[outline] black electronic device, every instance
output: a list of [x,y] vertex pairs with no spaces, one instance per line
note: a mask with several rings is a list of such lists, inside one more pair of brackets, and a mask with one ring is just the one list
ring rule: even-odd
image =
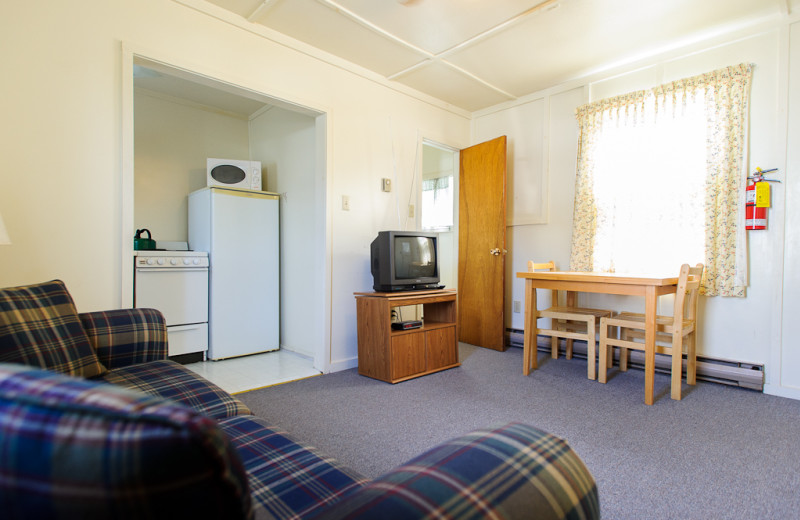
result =
[[371,244],[371,271],[374,283],[373,287],[375,291],[387,292],[411,290],[430,290],[441,289],[445,286],[439,284],[438,245],[438,234],[413,231],[381,231]]
[[393,322],[391,325],[393,330],[409,330],[418,328],[422,328],[423,322],[419,320],[406,320],[408,321]]

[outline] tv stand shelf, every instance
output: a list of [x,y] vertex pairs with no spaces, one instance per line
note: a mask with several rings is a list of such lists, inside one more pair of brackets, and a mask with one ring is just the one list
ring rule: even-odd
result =
[[[457,295],[456,290],[432,290],[427,291],[379,292],[363,292],[355,293],[357,307],[358,355],[358,366],[359,374],[391,383],[396,383],[458,366]],[[423,327],[406,330],[392,330],[391,325],[391,316],[393,308],[412,305],[423,305]]]

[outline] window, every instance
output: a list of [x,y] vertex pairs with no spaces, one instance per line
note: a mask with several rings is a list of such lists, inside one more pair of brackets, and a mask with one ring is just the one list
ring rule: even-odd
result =
[[746,251],[743,219],[744,149],[751,68],[745,64],[666,84],[648,91],[640,91],[586,105],[577,110],[580,134],[571,263],[572,270],[644,273],[675,273],[680,264],[701,262],[707,266],[703,289],[709,295],[743,296],[746,283]]
[[454,198],[453,189],[453,176],[450,175],[441,177],[423,180],[422,199],[422,230],[439,231],[449,231],[453,225],[453,202]]

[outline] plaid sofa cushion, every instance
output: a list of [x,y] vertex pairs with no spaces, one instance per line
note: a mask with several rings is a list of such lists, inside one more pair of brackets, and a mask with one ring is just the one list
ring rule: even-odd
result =
[[100,362],[83,329],[72,299],[62,281],[54,280],[47,283],[0,289],[0,362],[24,364],[52,370],[74,376],[91,377],[104,373],[106,369]]
[[239,457],[215,422],[183,406],[126,389],[18,365],[0,364],[0,515],[5,519],[24,518],[248,518],[252,516],[247,479]]
[[103,381],[138,390],[154,396],[170,399],[189,407],[202,414],[215,419],[219,419],[236,415],[247,415],[252,413],[246,405],[217,386],[184,366],[170,360],[161,360],[111,370],[102,376]]
[[599,501],[595,481],[581,460],[563,439],[526,425],[512,423],[498,428],[479,430],[440,445],[371,482],[313,519],[434,519],[534,518],[541,519],[600,519]]
[[105,311],[98,311],[78,314],[84,329],[100,360],[109,370],[134,364],[166,359],[168,354],[167,345],[167,330],[164,316],[159,310],[145,308],[131,308]]
[[248,475],[257,518],[286,519],[305,518],[321,508],[327,507],[364,485],[367,481],[364,477],[310,448],[297,443],[286,433],[268,426],[263,419],[253,416],[237,416],[220,421],[221,428],[229,437],[241,456]]

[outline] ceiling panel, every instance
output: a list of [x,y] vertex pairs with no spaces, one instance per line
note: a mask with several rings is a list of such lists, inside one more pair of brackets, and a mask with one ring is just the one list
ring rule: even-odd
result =
[[398,78],[397,81],[432,96],[467,110],[472,111],[506,101],[510,98],[501,94],[466,76],[450,67],[438,62],[431,62]]
[[139,65],[134,65],[134,83],[135,87],[144,89],[179,99],[187,100],[206,107],[238,115],[246,118],[268,105],[264,102],[250,99],[239,94],[229,93],[217,88],[179,77]]
[[285,34],[385,76],[389,76],[407,68],[423,60],[425,56],[387,38],[346,16],[340,14],[323,3],[313,0],[283,0],[276,3],[253,20]]
[[336,0],[338,4],[375,25],[408,42],[433,54],[439,54],[460,44],[546,1],[544,0],[427,0],[410,0],[404,3],[394,0]]
[[260,5],[264,4],[264,0],[209,0],[209,2],[225,9],[241,16],[247,19]]

